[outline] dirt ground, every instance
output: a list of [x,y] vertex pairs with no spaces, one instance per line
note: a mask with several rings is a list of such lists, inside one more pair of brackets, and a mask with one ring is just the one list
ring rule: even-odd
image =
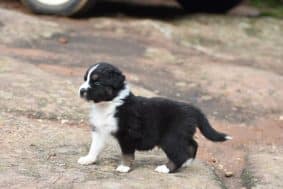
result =
[[[34,16],[24,9],[19,2],[6,0],[0,2],[0,180],[0,188],[117,188],[130,189],[135,188],[234,189],[245,188],[272,189],[283,188],[283,155],[283,20],[267,17],[244,17],[229,15],[187,15],[175,4],[167,3],[160,6],[151,6],[122,4],[113,6],[106,3],[97,5],[95,13],[80,19],[63,18],[46,16]],[[119,162],[120,152],[115,140],[110,141],[97,164],[88,166],[77,165],[77,159],[87,153],[90,141],[88,122],[89,105],[78,97],[77,91],[82,81],[83,74],[86,68],[98,61],[108,61],[120,67],[125,73],[135,94],[146,96],[162,96],[194,104],[202,109],[208,116],[214,127],[233,136],[233,140],[225,143],[212,143],[198,133],[196,137],[199,144],[197,159],[190,167],[181,169],[178,173],[168,175],[158,174],[153,171],[155,167],[167,159],[159,148],[149,152],[138,152],[133,171],[127,174],[116,173],[115,169]]]

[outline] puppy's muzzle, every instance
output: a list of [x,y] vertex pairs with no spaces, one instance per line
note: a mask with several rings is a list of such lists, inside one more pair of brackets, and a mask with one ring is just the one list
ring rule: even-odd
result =
[[81,99],[82,98],[86,98],[87,96],[87,89],[83,88],[81,88],[79,92],[80,94]]
[[88,92],[89,86],[88,82],[84,82],[80,87],[79,89],[79,93],[80,97],[86,99],[87,98],[87,94]]

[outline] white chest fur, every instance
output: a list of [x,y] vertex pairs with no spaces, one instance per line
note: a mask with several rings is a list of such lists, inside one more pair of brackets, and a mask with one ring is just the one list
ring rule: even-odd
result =
[[104,102],[93,105],[92,110],[90,114],[90,121],[92,128],[93,126],[92,137],[92,141],[88,155],[80,158],[77,162],[84,165],[86,165],[90,164],[96,161],[98,156],[102,150],[107,139],[107,137],[109,137],[111,133],[115,133],[118,129],[117,124],[117,118],[114,117],[115,115],[118,103],[112,101],[110,102]]
[[114,133],[116,132],[118,128],[117,123],[118,125],[118,121],[116,117],[114,117],[116,112],[117,105],[115,103],[111,102],[104,102],[102,103],[101,103],[93,105],[90,116],[90,122],[92,127],[94,127],[93,129],[106,134]]
[[97,103],[93,105],[92,110],[90,114],[90,122],[95,131],[96,130],[97,130],[102,133],[108,134],[115,133],[118,129],[118,118],[114,117],[118,107],[122,105],[124,103],[123,100],[124,99],[130,94],[129,86],[125,83],[125,88],[119,92],[118,96],[113,99],[112,101]]

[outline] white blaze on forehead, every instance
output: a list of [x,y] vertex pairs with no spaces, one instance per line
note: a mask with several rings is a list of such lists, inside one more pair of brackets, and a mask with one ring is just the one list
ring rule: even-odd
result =
[[86,82],[88,82],[89,84],[90,77],[92,73],[99,65],[98,63],[97,65],[96,65],[92,68],[89,70]]
[[90,87],[89,83],[92,72],[100,65],[98,64],[96,65],[89,70],[86,81],[81,85],[79,91],[82,89],[86,89]]

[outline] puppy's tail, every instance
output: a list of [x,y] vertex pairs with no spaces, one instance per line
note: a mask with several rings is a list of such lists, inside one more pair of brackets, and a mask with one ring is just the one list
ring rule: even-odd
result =
[[203,135],[208,139],[212,141],[218,142],[222,142],[227,140],[231,140],[232,138],[232,137],[226,134],[216,131],[210,124],[208,120],[205,115],[201,112],[200,111],[200,116],[197,117],[199,117],[198,122],[198,127]]

